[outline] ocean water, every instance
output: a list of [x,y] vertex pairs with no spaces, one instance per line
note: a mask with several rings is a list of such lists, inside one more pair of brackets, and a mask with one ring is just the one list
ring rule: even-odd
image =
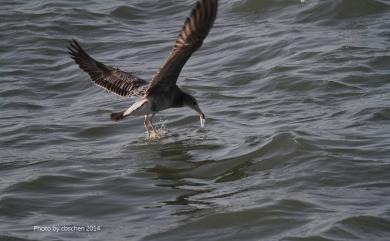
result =
[[156,116],[157,127],[166,131],[164,137],[156,141],[147,141],[142,117],[126,119],[117,123],[111,122],[109,113],[126,109],[135,100],[119,98],[93,85],[86,74],[69,58],[65,47],[73,37],[94,57],[104,63],[135,73],[148,81],[157,70],[167,55],[180,28],[196,1],[192,0],[37,1],[1,0],[0,16],[0,241],[107,240],[171,241],[176,240],[264,240],[303,241],[390,240],[390,1],[384,0],[220,0],[219,14],[214,27],[200,50],[195,53],[182,71],[178,84],[196,97],[207,118],[205,128],[201,128],[196,113],[188,109],[175,109],[162,112]]

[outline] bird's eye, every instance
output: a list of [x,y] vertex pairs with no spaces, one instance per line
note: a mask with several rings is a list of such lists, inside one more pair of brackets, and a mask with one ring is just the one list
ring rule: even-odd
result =
[[197,102],[195,101],[194,100],[193,105],[197,105]]

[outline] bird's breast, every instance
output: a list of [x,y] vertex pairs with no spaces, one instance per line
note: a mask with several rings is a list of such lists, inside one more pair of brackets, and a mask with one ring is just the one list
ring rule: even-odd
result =
[[172,95],[169,93],[161,93],[158,95],[152,96],[152,98],[150,98],[151,106],[151,108],[153,112],[158,112],[172,107],[173,99],[172,100]]

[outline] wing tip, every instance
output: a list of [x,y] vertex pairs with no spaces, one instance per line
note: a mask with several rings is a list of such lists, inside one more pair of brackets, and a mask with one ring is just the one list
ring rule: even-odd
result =
[[74,39],[72,39],[68,41],[68,45],[67,48],[70,49],[78,50],[82,48],[80,47],[79,43]]

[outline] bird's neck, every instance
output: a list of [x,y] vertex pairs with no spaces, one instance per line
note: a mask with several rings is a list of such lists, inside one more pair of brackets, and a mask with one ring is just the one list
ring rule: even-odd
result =
[[178,87],[176,86],[174,93],[174,98],[172,107],[174,108],[183,107],[185,102],[185,99],[188,94],[187,94]]

